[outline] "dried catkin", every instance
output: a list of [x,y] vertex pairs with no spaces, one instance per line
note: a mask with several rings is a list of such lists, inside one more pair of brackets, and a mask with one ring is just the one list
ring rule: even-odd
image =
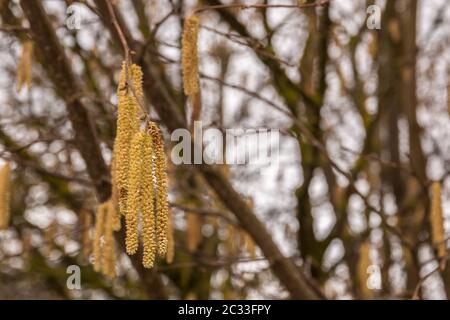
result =
[[0,230],[8,228],[10,219],[10,182],[11,168],[9,163],[6,163],[0,170]]
[[128,191],[127,203],[126,204],[127,208],[125,216],[126,226],[126,250],[128,254],[136,254],[138,247],[138,228],[140,207],[142,176],[143,154],[143,147],[145,139],[145,133],[139,132],[135,134],[132,140],[130,150],[130,167],[127,187]]
[[156,243],[157,239],[157,233],[155,225],[157,223],[155,214],[154,201],[154,177],[153,154],[154,148],[152,136],[143,133],[143,151],[141,169],[141,175],[142,179],[140,197],[142,216],[142,221],[143,255],[143,264],[145,268],[151,268],[154,264],[157,247]]
[[96,223],[94,239],[94,270],[102,273],[113,278],[115,275],[115,264],[116,260],[115,251],[115,244],[113,234],[113,227],[115,210],[111,199],[98,206],[96,216]]
[[102,245],[101,241],[104,233],[104,229],[106,214],[105,206],[102,204],[97,208],[96,217],[96,221],[94,239],[93,251],[94,255],[94,270],[98,272],[102,270]]
[[105,203],[105,209],[106,218],[105,216],[104,239],[102,259],[102,265],[103,273],[108,276],[113,277],[115,276],[115,244],[113,234],[113,228],[115,212],[112,201],[110,200]]
[[197,93],[199,90],[198,65],[198,50],[197,46],[199,29],[199,21],[198,17],[194,15],[191,15],[185,20],[184,25],[182,39],[182,67],[183,79],[184,93],[187,95],[191,95]]
[[[139,108],[139,102],[142,98],[142,72],[139,66],[132,64],[128,69],[125,61],[122,65],[117,93],[118,99],[118,108],[117,129],[116,138],[114,144],[114,156],[115,183],[118,190],[118,194],[119,210],[121,214],[126,214],[127,188],[129,167],[130,163],[130,147],[131,141],[135,133],[138,132],[140,123],[138,114]],[[131,82],[132,86],[127,85]],[[129,81],[127,81],[127,73]]]
[[168,198],[168,189],[166,167],[166,162],[163,141],[158,127],[152,123],[150,127],[150,132],[152,136],[154,153],[155,154],[154,161],[154,172],[156,187],[156,231],[158,247],[158,253],[162,256],[166,254],[167,250],[168,217],[169,213]]
[[446,253],[446,247],[444,226],[442,206],[441,205],[441,186],[439,182],[436,181],[432,183],[431,190],[431,200],[430,219],[432,238],[432,242],[433,246],[437,249],[438,257],[441,259],[445,257]]
[[25,84],[29,89],[32,81],[32,72],[31,74],[32,66],[32,62],[33,42],[28,40],[23,42],[22,47],[22,52],[19,60],[17,72],[17,92],[20,92]]

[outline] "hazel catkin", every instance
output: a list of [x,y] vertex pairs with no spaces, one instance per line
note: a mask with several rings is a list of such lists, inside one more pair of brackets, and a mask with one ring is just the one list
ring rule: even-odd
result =
[[[133,64],[128,69],[126,62],[123,62],[117,93],[118,99],[117,131],[114,146],[114,172],[115,184],[117,189],[119,209],[121,214],[126,214],[126,204],[128,191],[127,189],[129,166],[130,147],[132,138],[136,132],[138,132],[140,123],[138,114],[139,106],[139,100],[142,99],[142,72],[139,66]],[[132,89],[129,85],[129,82],[132,86]]]
[[151,124],[150,131],[153,138],[153,147],[155,156],[154,159],[154,171],[156,187],[156,231],[158,246],[158,253],[161,255],[165,255],[167,251],[168,216],[169,215],[168,198],[168,190],[167,181],[166,164],[163,141],[158,128],[155,124]]
[[128,254],[136,254],[138,247],[138,221],[140,209],[140,203],[141,195],[140,197],[141,187],[141,172],[143,160],[143,145],[145,138],[144,132],[137,132],[132,140],[130,150],[130,167],[127,187],[129,191],[126,204],[127,208],[125,216],[126,226],[126,250]]
[[143,157],[141,174],[142,178],[141,191],[140,196],[142,216],[142,225],[143,251],[143,263],[144,267],[149,268],[153,267],[155,259],[156,249],[156,238],[157,234],[155,228],[156,221],[154,203],[154,189],[153,182],[154,184],[153,155],[153,140],[151,136],[146,134],[143,141]]
[[198,46],[199,20],[197,16],[192,15],[185,19],[183,30],[182,39],[182,67],[183,81],[184,93],[187,95],[191,95],[197,93],[199,90],[198,67]]

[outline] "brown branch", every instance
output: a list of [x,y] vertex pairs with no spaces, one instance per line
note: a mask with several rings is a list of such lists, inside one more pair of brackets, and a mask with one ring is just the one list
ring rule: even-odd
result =
[[241,10],[250,9],[254,8],[255,9],[281,8],[292,8],[300,9],[317,7],[326,5],[331,0],[323,0],[312,3],[300,4],[295,5],[283,4],[242,4],[236,3],[230,4],[214,5],[201,7],[193,10],[193,14],[211,10],[232,9],[237,9]]

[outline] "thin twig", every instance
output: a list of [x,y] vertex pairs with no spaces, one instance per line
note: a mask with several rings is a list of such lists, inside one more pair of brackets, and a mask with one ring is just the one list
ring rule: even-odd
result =
[[237,3],[229,4],[216,5],[200,7],[192,11],[193,14],[211,10],[232,9],[237,9],[241,10],[250,9],[257,9],[280,8],[293,8],[300,9],[317,7],[327,5],[331,0],[322,0],[313,3],[301,4],[294,5],[284,4],[241,4]]

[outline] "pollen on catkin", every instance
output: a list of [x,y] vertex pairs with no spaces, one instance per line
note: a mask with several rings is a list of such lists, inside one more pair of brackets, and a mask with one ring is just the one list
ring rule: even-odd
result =
[[17,92],[20,92],[25,85],[30,89],[32,79],[32,75],[31,70],[32,66],[32,62],[33,42],[28,40],[23,42],[22,47],[22,52],[19,60],[17,72]]
[[153,140],[154,158],[154,175],[156,186],[156,231],[158,247],[158,253],[161,255],[165,255],[167,251],[168,223],[169,210],[168,201],[168,185],[167,181],[166,162],[163,141],[159,129],[153,122],[150,126],[150,132]]
[[128,254],[136,254],[138,247],[138,236],[139,214],[141,207],[141,202],[140,204],[141,196],[142,173],[143,157],[144,153],[143,150],[145,135],[143,132],[137,132],[134,136],[131,142],[130,153],[130,168],[128,178],[128,185],[127,183],[128,194],[126,206],[127,208],[125,215],[126,227],[126,250]]
[[169,213],[168,204],[168,199],[166,165],[163,142],[157,126],[153,123],[147,123],[145,132],[140,131],[135,134],[132,140],[130,150],[130,163],[127,186],[128,194],[126,206],[127,208],[125,216],[126,226],[126,250],[128,254],[133,254],[137,252],[139,245],[139,230],[141,230],[141,237],[143,244],[143,264],[145,268],[150,268],[154,265],[157,253],[162,256],[167,254],[168,239],[168,217]]
[[[126,214],[126,204],[128,191],[127,188],[129,167],[130,161],[129,157],[131,140],[136,132],[138,132],[140,123],[139,118],[139,102],[142,98],[142,72],[139,66],[133,64],[127,68],[127,62],[123,62],[117,91],[118,101],[117,131],[114,146],[114,156],[115,183],[117,188],[119,208],[121,214]],[[129,86],[130,82],[133,87]]]
[[182,65],[183,81],[184,93],[187,95],[191,95],[197,93],[199,90],[198,65],[198,47],[197,47],[199,28],[199,21],[198,17],[194,15],[190,15],[185,21],[184,23],[182,39]]
[[431,199],[430,218],[432,241],[433,246],[436,248],[437,252],[439,258],[444,258],[446,254],[446,246],[444,226],[442,206],[441,205],[441,186],[439,182],[436,181],[432,183],[431,190]]
[[141,173],[142,179],[140,196],[142,220],[143,258],[143,264],[145,268],[150,268],[154,265],[157,248],[156,243],[158,234],[155,228],[156,220],[154,202],[154,168],[153,164],[154,148],[152,136],[145,134],[143,140],[143,152],[141,168]]
[[11,168],[9,163],[5,163],[0,170],[0,230],[8,228],[10,219],[10,182]]

